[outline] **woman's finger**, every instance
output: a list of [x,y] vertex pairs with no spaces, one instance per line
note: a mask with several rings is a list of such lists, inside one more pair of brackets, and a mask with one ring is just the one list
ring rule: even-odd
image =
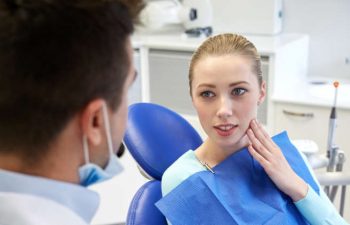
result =
[[268,160],[270,156],[271,158],[271,154],[264,146],[255,135],[253,131],[249,128],[247,131],[247,135],[249,139],[249,140],[256,151],[267,160]]
[[254,149],[254,148],[251,144],[248,146],[248,150],[249,152],[255,160],[259,162],[260,165],[264,168],[269,164],[268,160],[266,160],[263,156],[259,154],[259,152]]
[[260,126],[256,120],[252,120],[250,124],[250,128],[251,126],[253,133],[254,131],[254,135],[266,148],[266,149],[270,150],[275,147],[272,142],[273,142],[270,137],[271,136],[267,135],[266,136],[267,132],[265,132],[261,125]]
[[278,147],[274,141],[273,141],[268,133],[262,125],[257,120],[256,122],[257,124],[263,134],[269,142],[272,147],[277,148],[278,148]]
[[261,124],[261,123],[255,120],[255,121],[257,125],[260,129],[263,134],[266,138],[270,138],[270,136]]

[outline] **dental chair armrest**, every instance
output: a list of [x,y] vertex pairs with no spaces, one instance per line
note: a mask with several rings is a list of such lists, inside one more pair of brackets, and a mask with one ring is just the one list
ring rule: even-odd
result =
[[315,174],[321,186],[322,185],[349,185],[350,183],[350,173],[348,172],[319,172]]

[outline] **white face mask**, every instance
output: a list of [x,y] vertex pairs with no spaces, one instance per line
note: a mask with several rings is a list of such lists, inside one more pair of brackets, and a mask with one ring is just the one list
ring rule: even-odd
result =
[[85,160],[85,164],[79,168],[80,185],[84,186],[88,186],[111,178],[122,172],[123,168],[118,158],[114,152],[113,149],[109,119],[106,104],[104,103],[102,107],[103,117],[105,125],[105,130],[106,134],[109,153],[109,160],[106,167],[103,169],[99,166],[95,164],[90,162],[89,157],[88,143],[85,134],[83,137],[83,148]]

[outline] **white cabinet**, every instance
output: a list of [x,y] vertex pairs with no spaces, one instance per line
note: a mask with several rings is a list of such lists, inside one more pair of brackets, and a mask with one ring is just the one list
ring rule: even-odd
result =
[[163,105],[176,111],[183,114],[195,114],[195,110],[192,106],[189,90],[188,77],[188,70],[192,52],[186,51],[173,51],[167,50],[151,49],[149,52],[149,70],[150,98],[151,102]]
[[[321,153],[326,153],[330,111],[330,107],[317,106],[313,105],[307,105],[279,102],[275,104],[275,122],[274,120],[275,127],[274,132],[276,133],[286,129],[291,139],[310,139],[314,141],[318,144]],[[337,126],[335,134],[335,142],[342,151],[343,149],[348,157],[349,157],[350,145],[348,129],[350,124],[350,109],[337,109]],[[345,165],[348,170],[350,170],[350,164],[348,159]]]

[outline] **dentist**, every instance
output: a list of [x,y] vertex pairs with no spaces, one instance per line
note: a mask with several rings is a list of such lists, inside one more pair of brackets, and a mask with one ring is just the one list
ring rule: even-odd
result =
[[0,224],[13,225],[46,225],[71,224],[78,225],[89,224],[98,207],[99,199],[96,193],[87,189],[89,185],[109,179],[120,172],[121,167],[115,154],[120,145],[124,133],[127,114],[127,92],[135,77],[130,36],[133,31],[133,21],[140,8],[141,1],[91,1],[87,0],[65,1],[60,0],[18,1],[0,0],[0,203]]

